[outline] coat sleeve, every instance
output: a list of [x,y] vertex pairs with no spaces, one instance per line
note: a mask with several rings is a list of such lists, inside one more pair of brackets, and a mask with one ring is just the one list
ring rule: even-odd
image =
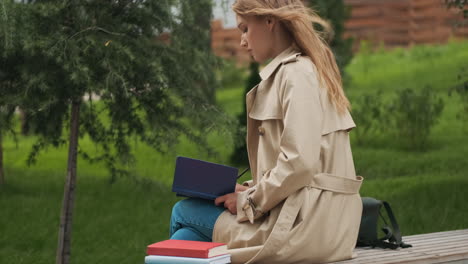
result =
[[249,180],[245,181],[241,184],[244,186],[248,187],[252,187],[253,185],[253,180]]
[[249,220],[251,223],[276,206],[290,195],[310,183],[312,175],[320,161],[320,147],[323,115],[320,100],[320,91],[316,74],[312,71],[308,71],[294,67],[286,68],[278,91],[283,114],[283,123],[284,127],[280,141],[280,149],[275,167],[268,171],[256,185],[239,194],[237,202],[237,221],[241,222]]

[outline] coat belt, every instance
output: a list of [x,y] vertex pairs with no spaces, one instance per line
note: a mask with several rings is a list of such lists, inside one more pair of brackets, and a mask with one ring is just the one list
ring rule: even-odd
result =
[[356,179],[347,178],[326,173],[319,173],[314,176],[312,182],[307,186],[309,187],[341,193],[346,194],[358,194],[364,177],[358,176],[357,175]]
[[[301,202],[304,198],[306,192],[306,188],[303,188],[286,199],[282,209],[279,215],[276,223],[270,235],[259,252],[246,263],[249,263],[272,253],[276,250],[281,247],[285,234],[291,229],[302,204]],[[338,176],[326,173],[319,173],[314,176],[311,184],[306,187],[315,188],[346,194],[358,194],[364,177],[357,176],[356,179],[352,179]]]

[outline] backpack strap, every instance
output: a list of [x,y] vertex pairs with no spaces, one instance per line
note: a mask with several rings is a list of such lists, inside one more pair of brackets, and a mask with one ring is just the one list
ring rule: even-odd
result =
[[[388,238],[390,242],[394,242],[392,243],[387,243],[390,244],[397,246],[395,247],[401,246],[399,247],[405,248],[412,247],[412,245],[404,243],[402,240],[402,238],[399,226],[394,215],[392,210],[388,202],[384,201],[382,201],[383,204],[385,208],[393,229],[393,233],[388,229],[384,229],[385,234],[386,232]],[[381,241],[381,242],[386,243],[388,242]]]

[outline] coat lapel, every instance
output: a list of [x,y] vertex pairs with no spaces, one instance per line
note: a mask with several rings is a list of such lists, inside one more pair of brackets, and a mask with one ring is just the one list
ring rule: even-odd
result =
[[247,134],[246,139],[247,145],[247,149],[252,176],[252,179],[254,179],[254,184],[256,184],[257,153],[258,141],[258,135],[252,132],[255,130],[258,125],[258,121],[249,117],[249,114],[254,104],[257,92],[258,86],[260,85],[257,85],[249,91],[246,96],[247,123]]

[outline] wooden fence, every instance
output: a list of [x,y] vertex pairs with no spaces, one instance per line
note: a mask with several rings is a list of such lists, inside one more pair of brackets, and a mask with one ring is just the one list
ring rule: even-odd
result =
[[[345,24],[345,37],[354,37],[355,50],[359,47],[360,40],[366,40],[375,45],[383,45],[390,48],[397,46],[409,47],[416,44],[445,43],[452,37],[461,38],[468,38],[468,19],[463,23],[463,15],[456,9],[447,9],[444,0],[344,0],[345,4],[351,8],[351,16]],[[212,48],[217,55],[228,58],[234,58],[240,63],[250,62],[250,55],[240,47],[240,31],[236,28],[223,28],[221,20],[214,20],[212,24]],[[462,25],[455,27],[457,23]]]
[[376,44],[383,43],[386,47],[401,46],[411,46],[416,44],[437,43],[444,43],[451,37],[468,37],[467,25],[456,27],[455,24],[462,23],[462,15],[455,9],[447,9],[443,0],[344,0],[346,4],[351,7],[351,17],[345,24],[345,36],[353,36],[358,44],[360,40],[367,40]]

